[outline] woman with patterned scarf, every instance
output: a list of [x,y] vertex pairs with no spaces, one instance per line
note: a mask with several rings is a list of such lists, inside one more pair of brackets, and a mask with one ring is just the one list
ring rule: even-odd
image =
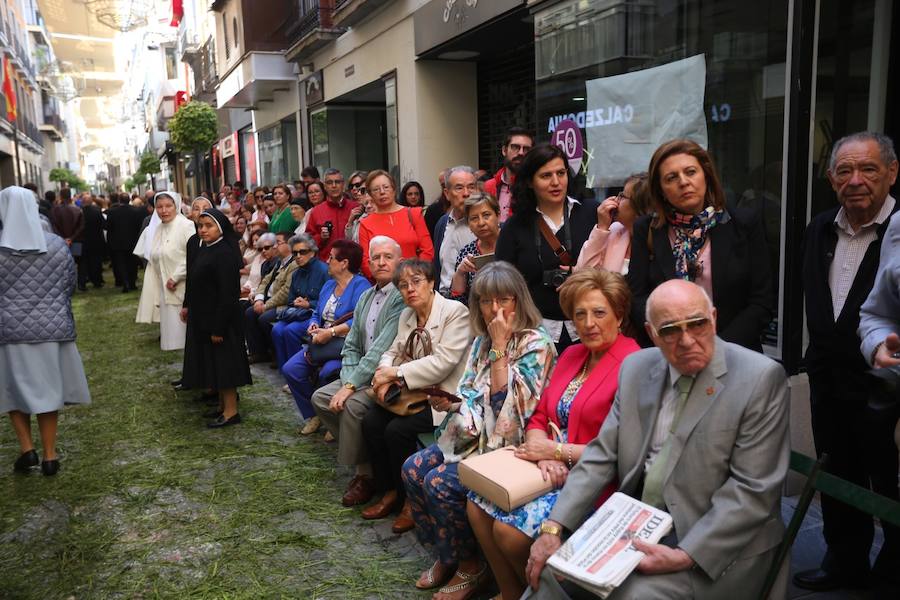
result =
[[[753,210],[726,209],[725,196],[710,154],[693,141],[680,139],[664,143],[652,155],[649,170],[650,197],[656,214],[639,219],[634,226],[631,260],[627,280],[633,292],[632,319],[637,323],[643,322],[646,300],[655,287],[668,279],[679,278],[695,282],[706,290],[716,307],[718,335],[725,340],[756,350],[761,350],[761,334],[773,316],[774,297],[770,263],[761,216]],[[641,332],[640,343],[645,346],[650,346],[649,339]]]

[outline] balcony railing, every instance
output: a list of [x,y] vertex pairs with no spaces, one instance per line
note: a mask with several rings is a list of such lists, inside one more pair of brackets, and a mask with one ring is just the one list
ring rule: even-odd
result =
[[214,41],[211,37],[202,46],[200,52],[200,67],[198,71],[198,87],[202,93],[214,93],[218,80],[216,62],[215,45]]
[[[299,20],[297,28],[297,38],[301,39],[321,27],[321,20],[320,13],[324,10],[332,10],[331,8],[321,7],[319,2],[305,5],[306,12],[302,14]],[[301,5],[306,4],[301,1]]]
[[183,60],[186,54],[192,54],[197,52],[200,48],[199,37],[196,31],[188,28],[186,19],[182,19],[179,24],[176,51],[177,56]]

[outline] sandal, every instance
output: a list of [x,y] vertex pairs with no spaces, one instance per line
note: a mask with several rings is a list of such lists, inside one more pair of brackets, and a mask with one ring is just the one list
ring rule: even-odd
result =
[[468,573],[457,570],[453,577],[458,577],[463,580],[459,583],[442,587],[438,591],[438,593],[447,594],[453,594],[465,590],[470,590],[470,593],[466,594],[463,598],[468,598],[477,591],[480,586],[487,571],[488,565],[484,564],[479,572],[475,573]]
[[442,585],[452,578],[452,574],[440,581],[436,580],[434,572],[436,566],[440,565],[439,561],[435,561],[427,570],[424,574],[426,577],[427,584],[424,586],[419,585],[418,581],[416,582],[415,587],[421,590],[430,590]]

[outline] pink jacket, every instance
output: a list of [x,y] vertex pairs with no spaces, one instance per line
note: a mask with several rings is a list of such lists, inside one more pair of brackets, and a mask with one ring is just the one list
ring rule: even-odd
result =
[[631,238],[630,233],[620,222],[613,222],[608,231],[604,231],[595,226],[582,247],[575,268],[577,269],[589,267],[602,268],[612,272],[623,273],[627,253],[630,246]]

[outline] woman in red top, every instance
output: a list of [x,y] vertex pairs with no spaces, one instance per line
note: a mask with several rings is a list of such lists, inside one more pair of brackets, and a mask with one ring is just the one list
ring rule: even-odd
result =
[[425,223],[422,209],[401,206],[396,200],[396,188],[393,178],[385,170],[376,170],[370,172],[366,180],[366,187],[374,206],[374,211],[359,223],[359,243],[364,250],[363,269],[364,274],[371,279],[368,256],[369,240],[379,235],[390,237],[400,245],[403,258],[416,258],[430,262],[434,256],[434,250],[431,238]]
[[[559,289],[560,305],[566,317],[574,323],[580,342],[569,347],[560,356],[550,380],[526,428],[525,442],[515,452],[517,457],[537,463],[545,478],[552,481],[555,490],[507,513],[476,494],[470,492],[467,512],[469,520],[505,598],[519,598],[526,588],[525,569],[531,545],[541,523],[547,519],[570,470],[579,459],[586,445],[596,437],[612,406],[616,394],[619,368],[625,357],[640,349],[635,341],[620,332],[629,312],[631,294],[623,277],[617,273],[589,268],[572,274]],[[611,486],[601,493],[600,503],[614,491]],[[550,428],[560,431],[560,441],[551,438]]]

